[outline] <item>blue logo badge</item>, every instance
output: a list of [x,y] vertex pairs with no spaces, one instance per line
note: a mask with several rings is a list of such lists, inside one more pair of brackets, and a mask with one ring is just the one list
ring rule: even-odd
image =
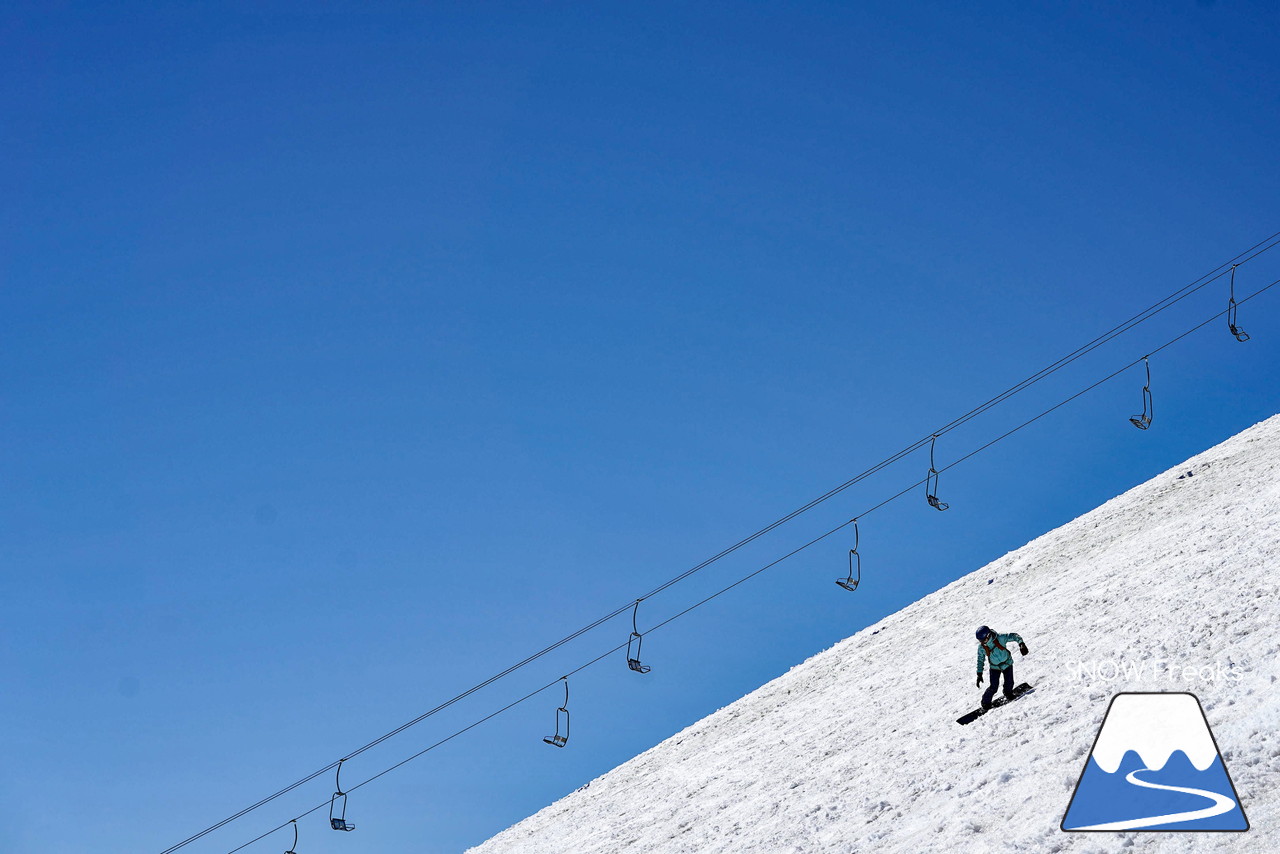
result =
[[1061,825],[1063,831],[1245,831],[1250,827],[1197,697],[1189,693],[1118,693],[1112,700]]

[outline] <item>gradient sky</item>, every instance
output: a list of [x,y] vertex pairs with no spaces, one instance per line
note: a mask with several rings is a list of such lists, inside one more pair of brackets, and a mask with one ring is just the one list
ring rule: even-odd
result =
[[[1279,230],[1280,14],[1272,2],[1110,4],[793,3],[789,4],[281,3],[7,3],[0,12],[0,468],[1,847],[7,854],[156,853],[379,736],[662,583],[948,422]],[[301,820],[298,854],[396,851],[443,854],[477,843],[864,626],[1280,409],[1280,287],[1240,307],[1241,345],[1217,322],[1152,358],[1153,428],[1134,430],[1144,377],[1135,368],[941,477],[942,515],[915,492],[862,519],[863,587],[839,590],[850,542],[838,534],[644,639],[648,676],[629,673],[619,653],[573,677],[569,747],[546,747],[561,693],[556,687],[350,795],[351,835],[328,831],[323,810]],[[938,464],[952,461],[1227,307],[1224,279],[938,442]],[[642,631],[924,477],[929,458],[918,453],[641,605]],[[346,764],[348,788],[627,640],[629,613]],[[329,798],[328,774],[183,850],[224,853]],[[920,627],[956,633],[956,710],[973,706],[971,627]],[[1240,295],[1280,279],[1279,249],[1238,269]],[[872,662],[888,691],[912,673],[912,649]],[[973,622],[1017,631],[1017,614],[973,614]],[[245,850],[278,853],[293,840],[283,830]]]

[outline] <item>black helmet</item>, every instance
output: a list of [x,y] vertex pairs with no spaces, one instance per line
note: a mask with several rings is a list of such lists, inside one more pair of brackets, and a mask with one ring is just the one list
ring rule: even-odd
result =
[[978,628],[975,634],[978,641],[983,642],[992,632],[988,626],[983,625]]

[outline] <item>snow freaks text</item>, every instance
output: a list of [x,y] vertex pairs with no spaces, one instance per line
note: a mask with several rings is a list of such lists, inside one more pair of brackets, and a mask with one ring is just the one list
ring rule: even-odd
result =
[[1063,662],[1071,674],[1077,681],[1100,681],[1105,682],[1153,680],[1176,683],[1220,684],[1233,685],[1239,682],[1248,668],[1236,662],[1208,664],[1204,665],[1186,664],[1174,660],[1156,659],[1137,661],[1108,658]]

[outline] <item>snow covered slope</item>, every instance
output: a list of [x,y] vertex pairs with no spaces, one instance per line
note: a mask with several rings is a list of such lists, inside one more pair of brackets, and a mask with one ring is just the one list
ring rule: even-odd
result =
[[[1280,607],[1280,416],[1275,416],[856,634],[476,848],[474,854],[582,854],[846,852],[1002,852],[1115,851],[1135,845],[1141,851],[1280,851]],[[1198,695],[1253,829],[1243,833],[1065,833],[1058,828],[1112,695],[1122,691],[1189,691]],[[977,622],[1024,635],[1032,652],[1025,662],[1015,653],[1015,674],[1038,691],[963,728],[953,721],[975,700],[973,631]],[[898,692],[884,693],[877,664],[901,659],[913,675]]]

